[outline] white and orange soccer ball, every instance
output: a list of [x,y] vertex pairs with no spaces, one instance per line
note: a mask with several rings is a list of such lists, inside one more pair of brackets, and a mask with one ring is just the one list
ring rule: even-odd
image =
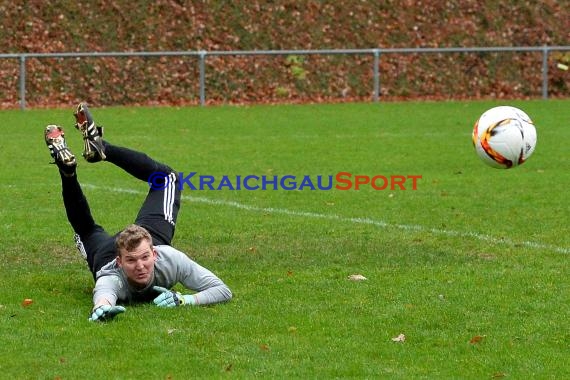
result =
[[507,169],[515,167],[524,163],[531,156],[535,149],[537,141],[537,135],[535,126],[529,116],[523,111],[517,108],[510,106],[499,106],[490,109],[483,113],[474,126],[472,138],[476,152],[483,162],[493,167]]

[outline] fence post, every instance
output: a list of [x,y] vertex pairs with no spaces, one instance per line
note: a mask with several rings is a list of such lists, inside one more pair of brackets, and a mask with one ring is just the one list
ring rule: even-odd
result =
[[26,61],[26,56],[21,54],[20,59],[20,65],[19,70],[20,68],[19,82],[20,104],[20,109],[25,111],[26,105],[25,87],[26,75],[25,65]]
[[199,52],[199,77],[200,86],[199,90],[200,94],[200,104],[201,106],[205,106],[205,59],[207,52],[203,50]]
[[374,87],[373,94],[373,98],[374,102],[378,102],[379,98],[380,90],[379,67],[379,64],[380,50],[376,48],[377,49],[373,49],[374,58],[373,77],[373,83]]
[[544,44],[542,51],[543,49],[542,71],[543,76],[542,87],[542,95],[543,99],[548,99],[548,60],[549,48],[545,45]]

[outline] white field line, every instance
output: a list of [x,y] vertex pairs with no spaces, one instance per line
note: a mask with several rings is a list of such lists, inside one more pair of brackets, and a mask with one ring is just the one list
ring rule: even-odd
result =
[[[395,224],[368,218],[355,218],[345,217],[333,214],[325,214],[285,209],[281,208],[263,207],[252,206],[232,201],[219,200],[203,197],[182,195],[182,199],[191,202],[230,207],[253,212],[284,215],[305,218],[332,220],[346,223],[371,225],[382,228],[392,228],[407,231],[427,232],[433,234],[453,237],[466,238],[483,241],[493,244],[501,244],[511,246],[524,246],[529,248],[549,250],[566,254],[570,253],[570,248],[555,246],[538,242],[528,241],[516,241],[505,238],[499,238],[475,232],[466,232],[427,227],[419,225]],[[117,193],[140,194],[146,194],[146,192],[129,189],[101,186],[89,184],[83,184],[83,188],[98,189]]]

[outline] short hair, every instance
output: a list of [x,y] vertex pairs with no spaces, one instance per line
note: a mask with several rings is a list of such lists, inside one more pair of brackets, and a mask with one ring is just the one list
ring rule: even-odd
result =
[[127,251],[131,251],[140,245],[142,241],[146,240],[152,246],[152,238],[149,232],[144,228],[135,224],[133,224],[128,226],[119,233],[115,240],[115,246],[117,255],[120,255],[121,249],[125,249]]

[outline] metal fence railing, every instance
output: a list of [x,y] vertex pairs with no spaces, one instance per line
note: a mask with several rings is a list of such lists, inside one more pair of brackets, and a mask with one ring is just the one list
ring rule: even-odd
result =
[[166,51],[144,52],[80,52],[58,53],[24,53],[0,54],[0,59],[19,59],[19,76],[18,80],[19,92],[19,102],[21,110],[26,108],[26,61],[31,58],[77,58],[86,57],[90,58],[105,57],[153,57],[192,56],[197,58],[199,75],[199,101],[202,106],[206,105],[206,61],[207,57],[224,56],[254,56],[297,55],[369,55],[373,56],[372,75],[372,92],[374,102],[379,101],[381,90],[380,60],[382,55],[391,54],[419,54],[442,53],[508,53],[535,52],[542,53],[542,64],[540,69],[542,74],[542,98],[547,99],[549,95],[548,82],[548,55],[554,51],[570,51],[570,46],[544,46],[502,47],[458,47],[436,48],[381,48],[359,49],[299,50],[265,50],[243,51]]

